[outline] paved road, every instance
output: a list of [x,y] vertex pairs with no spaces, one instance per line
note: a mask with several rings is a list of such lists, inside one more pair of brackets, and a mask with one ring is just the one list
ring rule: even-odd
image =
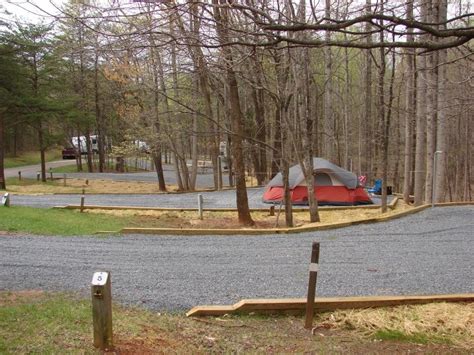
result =
[[325,296],[412,294],[434,294],[474,292],[474,206],[429,209],[403,219],[330,231],[291,235],[212,237],[145,236],[141,235],[100,237],[0,236],[0,290],[36,289],[79,292],[87,297],[93,272],[99,270],[110,270],[112,274],[114,299],[124,304],[143,306],[155,310],[184,310],[199,304],[231,304],[243,298],[305,297],[311,242],[321,241],[321,270],[318,277],[318,294]]

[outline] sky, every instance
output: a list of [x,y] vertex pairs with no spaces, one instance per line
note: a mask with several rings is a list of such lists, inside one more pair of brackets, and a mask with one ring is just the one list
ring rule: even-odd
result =
[[[8,22],[18,20],[21,22],[35,22],[35,23],[43,21],[48,22],[53,19],[47,14],[57,14],[58,10],[55,8],[62,6],[67,0],[0,0],[0,17],[3,21]],[[8,13],[4,13],[6,9]]]

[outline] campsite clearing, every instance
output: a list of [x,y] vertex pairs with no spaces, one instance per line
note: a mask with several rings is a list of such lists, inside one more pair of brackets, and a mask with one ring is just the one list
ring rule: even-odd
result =
[[[243,227],[238,222],[236,210],[232,211],[226,210],[221,211],[217,210],[205,210],[203,213],[203,219],[201,220],[197,211],[192,211],[180,209],[129,209],[125,208],[109,209],[97,207],[83,210],[87,213],[110,215],[124,217],[133,217],[144,222],[148,225],[152,224],[161,228],[178,228],[182,229],[186,228],[199,229],[238,229]],[[399,199],[394,208],[383,214],[381,212],[379,208],[348,208],[320,209],[319,214],[320,214],[321,222],[310,224],[308,211],[296,210],[293,214],[295,227],[300,227],[312,225],[317,226],[330,226],[337,223],[356,222],[381,217],[389,217],[404,212],[412,210],[414,208]],[[251,212],[252,217],[255,222],[255,226],[245,229],[267,229],[280,227],[284,227],[284,210],[279,216],[278,209],[272,217],[267,210],[255,210]]]

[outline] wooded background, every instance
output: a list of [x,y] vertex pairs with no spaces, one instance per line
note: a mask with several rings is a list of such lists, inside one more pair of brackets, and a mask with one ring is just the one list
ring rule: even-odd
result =
[[[99,135],[99,163],[94,167],[89,143],[86,159],[88,171],[104,171],[106,155],[120,157],[133,150],[133,141],[140,140],[150,144],[160,188],[166,190],[162,167],[164,157],[172,156],[181,190],[195,189],[198,159],[212,160],[216,188],[222,186],[217,168],[220,142],[227,142],[230,185],[236,185],[240,222],[251,225],[244,177],[253,175],[261,185],[280,171],[287,180],[289,166],[299,163],[303,167],[308,186],[313,187],[312,156],[319,156],[367,178],[370,184],[378,177],[417,205],[430,202],[435,188],[437,201],[472,200],[472,171],[474,58],[473,54],[474,20],[471,0],[376,1],[326,0],[322,2],[277,0],[136,1],[72,1],[60,8],[50,23],[23,23],[2,12],[0,44],[0,188],[4,188],[3,159],[5,153],[13,155],[34,145],[41,155],[52,145],[70,143],[73,137]],[[318,220],[317,201],[310,200],[312,220]],[[287,224],[291,225],[291,208],[287,190]],[[433,178],[433,164],[436,159],[437,177]],[[43,157],[42,178],[46,179]]]

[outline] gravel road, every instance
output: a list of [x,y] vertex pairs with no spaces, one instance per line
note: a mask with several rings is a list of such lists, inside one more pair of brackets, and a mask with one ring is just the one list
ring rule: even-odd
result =
[[[194,193],[168,194],[87,194],[85,201],[86,205],[116,206],[161,207],[174,208],[197,208],[197,195],[202,193],[204,201],[204,208],[236,208],[236,195],[235,190],[224,190],[222,191],[198,192]],[[12,195],[11,202],[14,205],[48,208],[56,206],[77,205],[80,203],[80,195],[76,194],[58,194],[54,195]],[[247,191],[248,199],[250,208],[269,208],[270,205],[262,202],[262,198],[264,191],[264,187],[259,188],[249,188]],[[380,205],[381,199],[377,197],[373,197],[373,202]],[[388,196],[389,204],[395,196]],[[297,207],[305,207],[303,206],[294,206]]]
[[[115,195],[107,194],[87,194],[85,200],[86,205],[121,206],[164,207],[176,207],[180,208],[191,207],[197,208],[197,195],[200,193],[184,193],[182,194],[119,194]],[[55,195],[12,195],[11,200],[12,204],[17,205],[37,207],[48,207],[70,205],[78,205],[80,202],[80,195],[76,194],[59,194]],[[223,208],[236,206],[236,196],[235,190],[222,190],[224,191],[205,192],[201,192],[204,200],[204,208]],[[252,209],[262,207],[267,208],[270,206],[261,202],[264,188],[250,188],[248,192],[249,205]]]
[[317,293],[322,296],[467,293],[474,292],[473,256],[474,246],[474,206],[429,209],[408,217],[383,223],[364,225],[335,230],[293,235],[204,237],[148,236],[139,235],[102,237],[86,236],[81,237],[15,236],[0,236],[0,290],[39,289],[53,291],[73,291],[88,296],[93,271],[109,269],[112,273],[114,300],[129,305],[138,305],[154,310],[185,310],[199,304],[231,304],[243,298],[305,297],[311,244],[314,240],[322,243]]
[[[156,172],[152,171],[150,172],[122,173],[89,173],[85,172],[77,173],[69,173],[66,175],[70,178],[87,179],[91,180],[96,179],[123,181],[157,182],[157,176]],[[6,177],[18,177],[18,171],[22,171],[22,177],[25,178],[36,179],[37,173],[41,169],[39,164],[6,169],[5,170]],[[206,168],[205,170],[199,169],[196,181],[196,188],[214,188],[214,182],[211,168]],[[177,185],[176,174],[174,170],[174,166],[169,164],[164,164],[163,167],[166,184]],[[46,168],[49,178],[49,168],[55,168],[75,164],[75,160],[61,160],[46,163]],[[223,182],[225,186],[228,184],[228,173],[223,173]],[[54,173],[53,176],[62,177],[64,173]]]

